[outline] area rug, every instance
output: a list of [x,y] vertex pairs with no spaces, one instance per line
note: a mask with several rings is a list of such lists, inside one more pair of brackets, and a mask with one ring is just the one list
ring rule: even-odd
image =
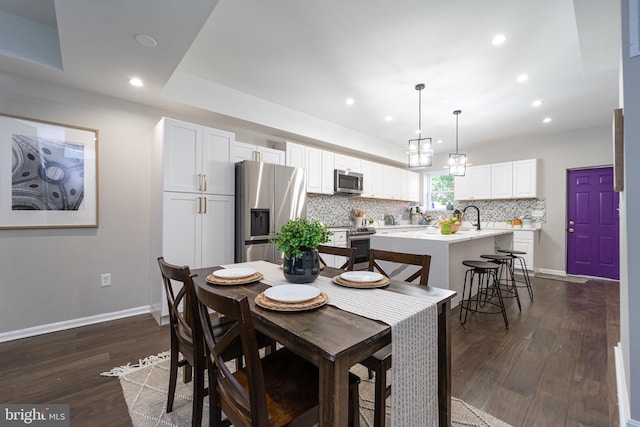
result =
[[[173,412],[166,414],[167,389],[169,373],[169,352],[164,352],[141,360],[137,363],[114,368],[110,371],[102,373],[103,376],[118,377],[127,403],[132,421],[134,427],[168,426],[173,427],[191,426],[191,420],[192,385],[182,383],[180,375],[177,385]],[[509,427],[508,424],[456,398],[452,398],[452,426]],[[368,378],[366,369],[358,365],[351,370],[362,378],[360,386],[360,426],[373,427],[373,394],[374,382]],[[205,398],[203,421],[203,426],[208,424],[208,403]],[[387,425],[390,425],[390,398],[387,403]]]

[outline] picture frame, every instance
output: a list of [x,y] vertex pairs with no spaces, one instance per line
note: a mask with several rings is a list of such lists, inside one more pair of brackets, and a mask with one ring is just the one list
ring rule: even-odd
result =
[[0,114],[0,229],[61,228],[98,228],[98,153],[99,135],[98,130],[89,128],[11,115]]
[[613,121],[614,159],[614,192],[622,192],[624,188],[624,150],[623,127],[623,108],[614,109]]

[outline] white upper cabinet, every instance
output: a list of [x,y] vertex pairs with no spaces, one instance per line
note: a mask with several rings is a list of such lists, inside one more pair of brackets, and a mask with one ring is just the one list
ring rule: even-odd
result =
[[528,159],[530,160],[514,161],[513,164],[513,198],[535,198],[538,196],[537,189],[537,159]]
[[322,187],[321,192],[324,194],[334,194],[334,169],[335,155],[333,152],[322,150]]
[[[387,166],[383,166],[383,197],[387,199],[399,200],[403,200],[403,181],[405,177],[404,170],[395,167]],[[364,177],[365,181],[368,178]]]
[[163,166],[163,190],[171,191],[230,195],[234,195],[234,148],[235,138],[233,133],[166,118],[162,118]]
[[285,163],[285,153],[284,151],[236,141],[234,153],[234,163],[246,160],[255,160],[254,152],[260,153],[261,161],[265,163],[284,165]]
[[334,168],[336,169],[348,171],[359,172],[359,174],[362,170],[362,161],[361,159],[336,153],[335,156]]
[[383,198],[383,165],[378,163],[362,160],[363,185],[363,190],[362,197],[379,198]]
[[502,199],[511,198],[513,194],[512,189],[512,162],[504,162],[504,163],[491,164],[491,197],[495,199]]
[[322,162],[322,150],[311,147],[305,147],[305,158],[306,180],[306,184],[307,192],[314,193],[322,193],[322,183],[323,179],[322,175],[323,171]]
[[305,146],[298,144],[287,142],[286,145],[286,165],[288,166],[305,168]]
[[489,199],[528,198],[537,198],[537,159],[525,160],[478,166],[467,167],[466,176],[462,177],[455,177],[454,192],[454,200]]
[[419,189],[420,181],[420,174],[417,172],[406,170],[405,173],[405,189],[404,196],[405,200],[412,201],[416,201],[416,202],[420,200],[420,187]]
[[491,165],[484,165],[480,166],[473,166],[467,167],[465,176],[460,177],[456,176],[454,179],[454,200],[461,200],[487,199],[491,198]]

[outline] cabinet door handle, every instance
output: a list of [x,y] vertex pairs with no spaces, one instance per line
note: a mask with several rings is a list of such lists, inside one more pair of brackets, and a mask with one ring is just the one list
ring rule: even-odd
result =
[[198,197],[198,213],[201,214],[202,212],[202,197]]
[[[203,176],[203,186],[202,191],[207,191],[207,178],[205,173]],[[205,207],[206,205],[206,198],[205,200]],[[206,209],[205,210],[206,212]]]
[[198,174],[199,183],[198,184],[198,191],[202,191],[202,174]]
[[202,213],[205,214],[207,213],[207,199],[206,197],[202,197],[203,201],[204,208]]

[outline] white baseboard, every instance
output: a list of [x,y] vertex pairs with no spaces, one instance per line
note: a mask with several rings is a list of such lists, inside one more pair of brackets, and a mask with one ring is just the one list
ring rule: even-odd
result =
[[567,276],[566,271],[559,270],[547,269],[540,268],[538,271],[539,273],[553,275],[559,276],[563,276],[563,277]]
[[84,326],[133,316],[151,312],[149,306],[142,306],[129,309],[86,317],[48,324],[2,333],[0,333],[0,343],[33,336]]
[[624,368],[624,364],[621,346],[619,342],[614,348],[614,355],[616,374],[616,381],[618,402],[619,414],[619,423],[621,427],[640,427],[640,421],[636,420],[630,418],[630,414],[629,397],[627,393],[626,378]]

